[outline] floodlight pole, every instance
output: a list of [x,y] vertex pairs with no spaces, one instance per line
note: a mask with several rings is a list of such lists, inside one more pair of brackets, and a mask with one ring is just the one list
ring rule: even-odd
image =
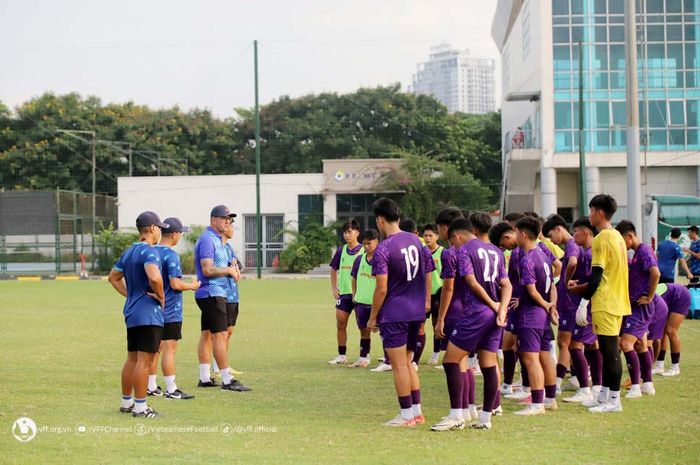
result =
[[638,85],[637,74],[637,53],[635,0],[625,0],[625,41],[626,69],[627,125],[626,129],[627,203],[628,207],[627,216],[636,226],[639,235],[643,238],[643,233],[641,197],[641,179],[639,153],[640,132],[639,127]]
[[258,41],[254,39],[254,78],[255,100],[255,156],[256,178],[256,267],[257,279],[261,279],[262,247],[262,229],[261,206],[260,183],[261,160],[260,149],[260,126],[259,103],[258,72]]
[[579,40],[579,129],[579,194],[579,216],[585,215],[587,204],[587,191],[585,142],[584,131],[585,126],[584,88],[584,76],[583,69],[584,65],[583,50],[583,42]]

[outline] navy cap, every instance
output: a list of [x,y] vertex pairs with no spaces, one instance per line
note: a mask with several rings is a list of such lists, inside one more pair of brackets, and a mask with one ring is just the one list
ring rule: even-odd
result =
[[160,221],[159,216],[155,212],[151,211],[147,211],[142,213],[137,217],[136,224],[136,228],[141,228],[153,225],[155,225],[161,228],[165,229],[169,228],[169,225]]
[[214,207],[211,211],[210,217],[228,217],[230,218],[238,216],[234,213],[231,213],[228,207],[224,205],[219,205]]
[[170,226],[167,230],[168,233],[175,233],[179,232],[186,233],[190,231],[190,228],[187,226],[183,226],[181,221],[175,217],[169,217],[163,221]]

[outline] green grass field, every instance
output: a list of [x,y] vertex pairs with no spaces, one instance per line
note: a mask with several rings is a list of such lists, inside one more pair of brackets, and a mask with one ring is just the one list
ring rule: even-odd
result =
[[[239,378],[255,390],[247,394],[197,389],[196,346],[200,319],[191,294],[187,296],[184,332],[178,356],[178,385],[197,396],[193,401],[151,400],[162,418],[137,420],[117,413],[120,399],[119,372],[125,356],[125,334],[121,310],[123,300],[104,282],[0,282],[0,424],[0,463],[120,464],[137,463],[286,463],[373,464],[444,463],[533,464],[552,463],[601,464],[699,463],[700,459],[700,322],[687,320],[681,331],[684,342],[681,377],[658,380],[656,397],[624,402],[624,413],[596,417],[580,407],[560,404],[560,411],[525,419],[510,414],[520,406],[505,400],[506,416],[495,418],[492,431],[429,432],[429,425],[447,413],[448,401],[443,372],[422,367],[423,401],[428,424],[411,430],[383,428],[382,423],[398,413],[391,375],[326,365],[335,352],[333,305],[326,280],[247,280],[242,283],[241,313],[231,349],[232,366],[245,372]],[[12,423],[20,416],[30,416],[39,427],[72,428],[71,432],[40,431],[32,441],[22,444],[12,437]],[[142,437],[128,430],[139,423],[155,428],[232,425],[233,433],[148,431]],[[350,330],[349,356],[356,357],[358,344],[356,328]],[[373,337],[373,360],[380,352],[379,337]],[[80,422],[88,426],[85,435],[74,432]],[[98,431],[97,427],[121,428],[126,431]]]

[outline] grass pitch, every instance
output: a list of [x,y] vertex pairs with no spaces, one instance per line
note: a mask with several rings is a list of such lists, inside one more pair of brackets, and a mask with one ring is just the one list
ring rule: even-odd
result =
[[[687,320],[680,331],[684,342],[681,377],[656,380],[657,396],[624,402],[623,414],[595,416],[578,406],[561,404],[559,411],[524,419],[510,414],[521,406],[504,400],[505,416],[495,418],[492,431],[429,432],[429,425],[446,415],[449,405],[443,372],[421,366],[424,411],[428,424],[410,430],[383,428],[382,423],[395,415],[398,408],[390,374],[326,365],[336,350],[333,304],[326,280],[244,280],[241,286],[241,312],[231,348],[232,366],[245,373],[239,378],[254,389],[251,393],[221,392],[217,389],[198,389],[196,348],[199,332],[199,312],[190,293],[186,294],[183,336],[177,358],[179,387],[197,397],[191,401],[172,401],[160,398],[148,400],[163,416],[157,419],[136,419],[116,413],[120,402],[119,375],[126,347],[121,298],[106,282],[0,282],[0,464],[50,463],[71,464],[185,463],[402,464],[430,463],[531,464],[553,463],[600,464],[699,463],[700,454],[700,322]],[[40,430],[31,442],[21,443],[12,436],[12,424],[22,415],[33,419]],[[358,332],[350,327],[349,358],[355,359],[358,349]],[[373,367],[381,350],[379,337],[373,336]]]

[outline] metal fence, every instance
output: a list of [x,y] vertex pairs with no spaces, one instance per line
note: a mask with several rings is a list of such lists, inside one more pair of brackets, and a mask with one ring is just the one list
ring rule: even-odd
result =
[[91,270],[95,268],[96,252],[92,237],[93,227],[98,232],[111,223],[117,227],[117,198],[101,195],[95,195],[95,215],[93,219],[93,200],[91,194],[60,190],[53,191],[22,191],[0,192],[0,274],[16,274],[77,273],[82,269]]

